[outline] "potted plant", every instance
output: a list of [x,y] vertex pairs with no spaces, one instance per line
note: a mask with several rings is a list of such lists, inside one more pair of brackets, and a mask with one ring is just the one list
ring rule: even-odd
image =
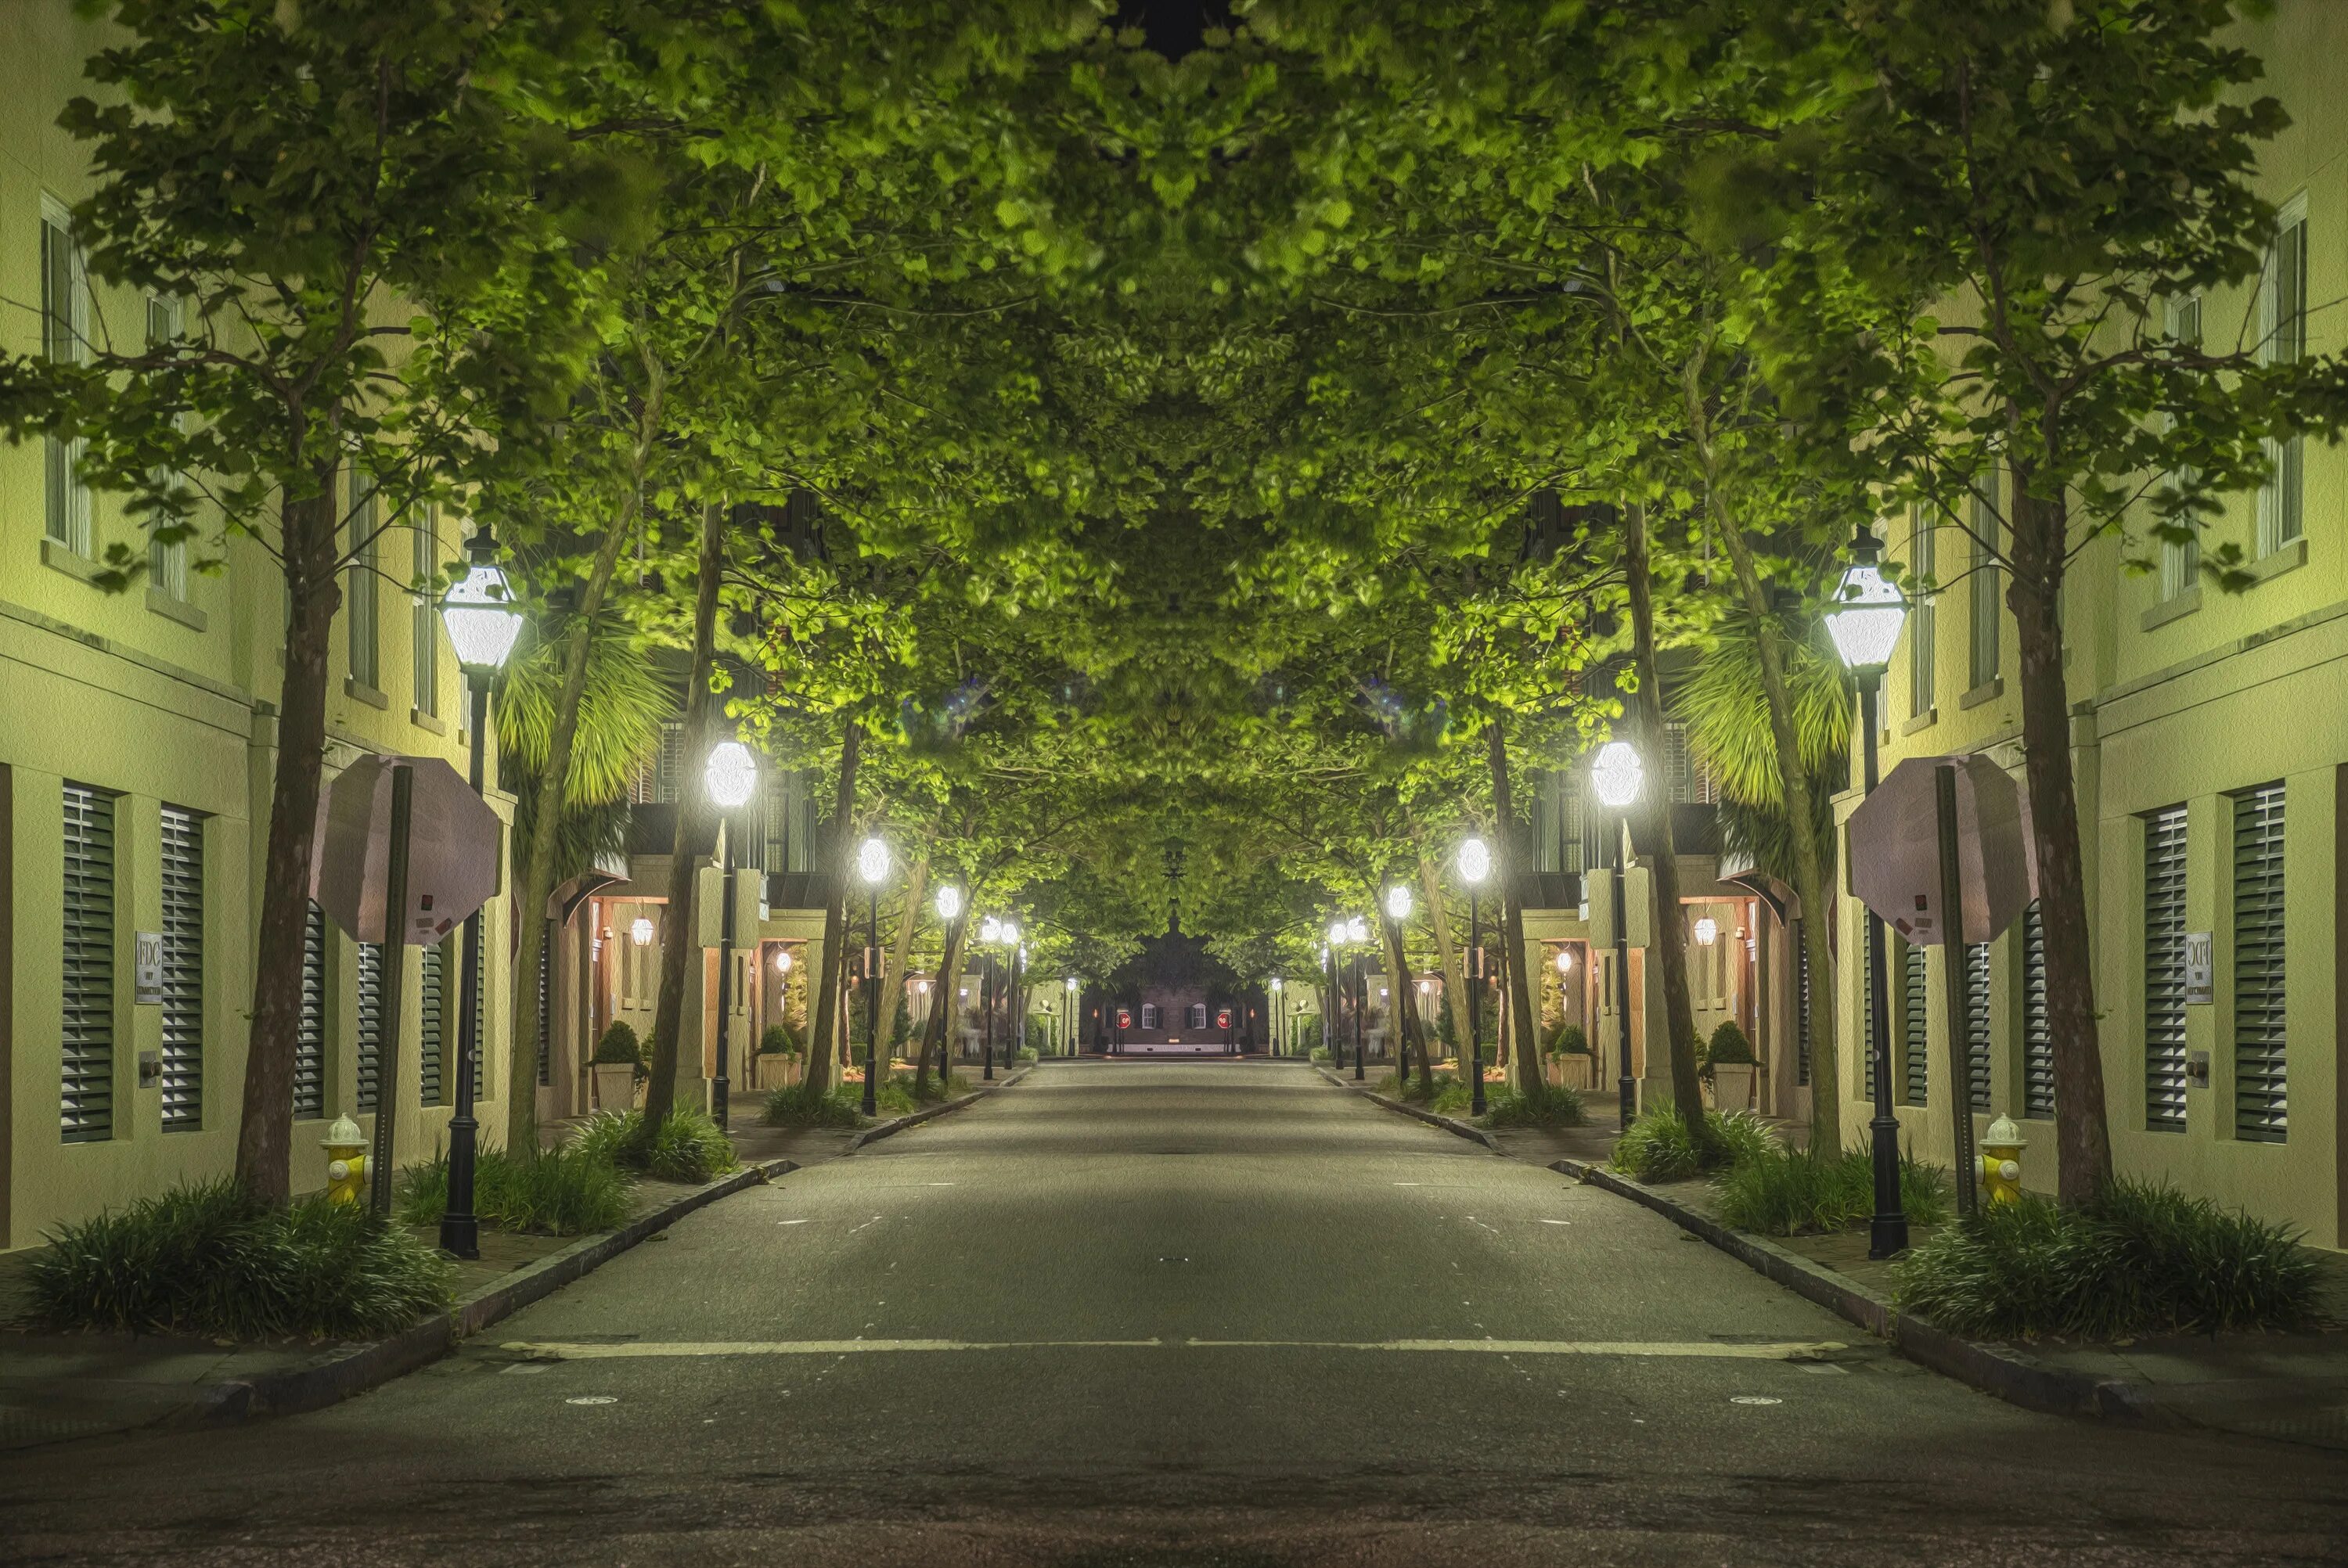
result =
[[633,1108],[635,1082],[646,1075],[641,1043],[634,1030],[625,1021],[613,1020],[597,1042],[590,1059],[597,1109],[624,1111]]
[[1725,1020],[1715,1030],[1704,1054],[1704,1075],[1713,1085],[1715,1106],[1725,1112],[1752,1108],[1758,1065],[1750,1042],[1735,1020]]
[[[757,1088],[763,1090],[778,1087],[788,1080],[791,1062],[802,1054],[803,1048],[795,1031],[786,1023],[778,1021],[767,1025],[761,1036],[757,1049]],[[771,1084],[766,1081],[767,1066],[771,1061],[781,1081]]]
[[1550,1053],[1559,1062],[1560,1086],[1586,1092],[1595,1086],[1595,1060],[1583,1030],[1577,1023],[1566,1022],[1560,1027],[1551,1041]]

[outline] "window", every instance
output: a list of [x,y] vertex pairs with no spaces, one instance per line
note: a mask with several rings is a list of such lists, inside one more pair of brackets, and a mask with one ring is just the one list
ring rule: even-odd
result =
[[[188,551],[185,540],[164,542],[149,538],[149,579],[154,590],[183,603],[189,600]],[[170,342],[180,335],[180,302],[149,295],[147,301],[147,343],[150,349]],[[159,471],[149,477],[159,489],[168,484],[170,477]]]
[[1995,462],[1975,491],[1972,505],[1971,531],[1973,537],[1969,575],[1969,599],[1971,612],[1969,687],[1977,690],[1998,678],[2000,659],[2000,575],[1996,562],[1996,546],[2001,516],[2001,474]]
[[1140,1027],[1145,1030],[1153,1030],[1159,1027],[1159,1008],[1155,1004],[1144,1003],[1140,1009]]
[[[413,708],[417,715],[438,717],[438,654],[441,628],[438,608],[430,592],[417,592],[411,614]],[[421,589],[433,582],[439,569],[437,533],[438,508],[428,505],[417,507],[411,530],[414,579]]]
[[2284,788],[2279,782],[2234,795],[2233,980],[2236,1135],[2244,1140],[2281,1143],[2287,1133],[2284,885]]
[[[43,351],[48,361],[67,364],[83,364],[88,328],[88,295],[83,256],[71,237],[69,218],[62,203],[44,194],[40,224]],[[52,436],[45,438],[46,537],[83,557],[94,557],[89,492],[77,475],[86,444]]]
[[446,1032],[447,956],[451,943],[447,941],[421,948],[418,1010],[420,1050],[419,1103],[426,1105],[444,1104],[444,1066]]
[[1903,963],[1902,1018],[1905,1080],[1905,1102],[1918,1106],[1929,1105],[1929,999],[1926,949],[1920,946],[1902,943],[1901,949]]
[[[1909,639],[1910,678],[1910,715],[1921,718],[1931,713],[1935,708],[1936,659],[1936,626],[1934,596],[1917,591],[1912,595]],[[1934,556],[1935,532],[1922,506],[1910,507],[1910,569],[1911,582],[1929,581],[1936,569]]]
[[326,975],[325,969],[326,938],[325,918],[321,906],[311,900],[305,913],[300,1009],[297,1032],[294,1073],[294,1115],[296,1121],[323,1118],[325,1099]]
[[664,720],[657,752],[640,770],[630,794],[630,804],[675,804],[680,799],[685,770],[683,720]]
[[376,1109],[379,1102],[383,1048],[384,951],[382,944],[363,942],[356,944],[357,1020],[356,1057],[357,1082],[356,1110],[363,1112]]
[[1533,826],[1533,869],[1540,872],[1577,874],[1583,870],[1582,844],[1583,832],[1579,777],[1572,770],[1547,770],[1535,775],[1532,801]]
[[1205,1003],[1189,1004],[1187,1015],[1188,1027],[1194,1030],[1204,1030],[1208,1025],[1208,1009]]
[[161,1124],[163,1132],[200,1130],[202,1124],[202,1097],[204,974],[203,955],[203,818],[192,811],[166,804],[161,808],[161,927],[163,969],[161,1013]]
[[377,499],[372,480],[355,471],[352,477],[352,496],[346,527],[351,563],[347,571],[346,604],[350,681],[368,690],[380,690],[378,605],[376,567]]
[[1970,1106],[1974,1111],[1986,1112],[1991,1107],[1992,1076],[1991,954],[1989,943],[1966,944],[1964,953],[1970,1003],[1966,1030],[1966,1057]]
[[1687,723],[1680,721],[1667,721],[1663,727],[1663,773],[1671,804],[1717,804],[1716,783],[1690,747]]
[[2183,1131],[2186,1125],[2185,957],[2187,812],[2182,804],[2153,812],[2145,817],[2145,1021],[2147,1122],[2150,1130]]
[[2024,910],[2021,925],[2023,1084],[2023,1098],[2025,1119],[2053,1120],[2054,1113],[2054,1066],[2048,1015],[2043,917],[2039,903],[2034,899]]
[[[2197,535],[2181,542],[2163,540],[2161,549],[2161,598],[2165,601],[2176,599],[2198,584],[2200,546]],[[2202,300],[2198,294],[2169,302],[2168,308],[2168,336],[2180,343],[2199,347],[2202,341]],[[2193,469],[2180,469],[2172,474],[2172,486],[2180,492],[2188,492],[2198,486],[2199,474]]]
[[[2303,357],[2306,346],[2306,204],[2303,197],[2286,204],[2278,223],[2274,245],[2263,275],[2260,294],[2261,362],[2271,364],[2289,364]],[[2302,523],[2304,437],[2267,442],[2271,477],[2260,492],[2258,508],[2258,553],[2264,558],[2302,538]]]
[[98,1142],[111,1139],[115,1035],[115,796],[92,786],[68,782],[63,785],[64,857],[61,1062],[61,1133],[66,1143]]

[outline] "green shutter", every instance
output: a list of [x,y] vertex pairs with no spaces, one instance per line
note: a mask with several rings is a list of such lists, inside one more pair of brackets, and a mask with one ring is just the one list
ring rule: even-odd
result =
[[1790,937],[1795,947],[1797,979],[1797,1085],[1808,1085],[1811,1080],[1812,978],[1803,922],[1796,921],[1790,928]]
[[1964,951],[1971,1006],[1967,1020],[1966,1049],[1970,1106],[1975,1111],[1985,1112],[1990,1109],[1992,1091],[1992,1030],[1990,947],[1988,943],[1968,944]]
[[357,1110],[364,1112],[376,1108],[380,1090],[384,987],[384,948],[380,943],[357,943]]
[[539,1018],[537,1050],[538,1083],[541,1086],[551,1086],[551,954],[553,944],[553,934],[551,930],[541,946],[537,974],[537,1004]]
[[2022,923],[2023,1058],[2024,1110],[2026,1118],[2050,1120],[2054,1116],[2054,1064],[2048,1016],[2043,917],[2039,903],[2034,900],[2024,910]]
[[2147,815],[2145,821],[2145,1027],[2147,1122],[2150,1129],[2183,1131],[2186,1125],[2185,951],[2187,839],[2187,808],[2179,804]]
[[420,951],[420,976],[418,1010],[421,1052],[419,1102],[427,1105],[442,1104],[445,1043],[447,942],[424,947]]
[[161,926],[163,968],[161,1015],[161,1124],[164,1131],[194,1131],[202,1126],[203,1010],[204,1005],[202,818],[193,812],[165,804],[161,809]]
[[2238,794],[2234,799],[2233,981],[2236,1134],[2243,1140],[2281,1143],[2287,1132],[2285,995],[2284,788],[2276,783]]
[[98,1142],[111,1139],[115,1042],[115,956],[114,796],[90,786],[69,782],[63,785],[64,848],[60,1124],[64,1143]]
[[1929,999],[1926,949],[1920,946],[1902,944],[1903,988],[1902,1026],[1905,1060],[1905,1102],[1919,1106],[1929,1105]]
[[326,978],[325,971],[326,929],[323,907],[311,900],[305,913],[300,1010],[294,1068],[294,1117],[295,1121],[323,1118],[325,1096]]

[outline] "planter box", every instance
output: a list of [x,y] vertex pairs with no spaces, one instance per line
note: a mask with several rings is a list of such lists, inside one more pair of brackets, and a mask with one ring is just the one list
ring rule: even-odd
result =
[[1753,1108],[1753,1094],[1757,1073],[1757,1064],[1718,1063],[1713,1067],[1715,1107],[1725,1112]]
[[1588,1092],[1595,1089],[1596,1065],[1593,1057],[1582,1054],[1568,1053],[1559,1057],[1560,1086],[1581,1092]]
[[635,1069],[628,1063],[593,1064],[592,1071],[596,1108],[601,1110],[628,1111],[635,1105]]

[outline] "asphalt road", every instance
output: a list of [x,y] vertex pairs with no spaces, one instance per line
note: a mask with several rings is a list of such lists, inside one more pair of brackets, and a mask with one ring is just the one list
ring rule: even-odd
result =
[[1210,1062],[1049,1066],[973,1109],[714,1205],[421,1373],[319,1414],[208,1433],[155,1433],[0,1456],[0,1563],[405,1563],[1252,1564],[2304,1563],[2348,1561],[2348,1467],[2337,1454],[2253,1440],[2137,1431],[2025,1414],[1921,1369],[1634,1205],[1378,1110],[1294,1065]]

